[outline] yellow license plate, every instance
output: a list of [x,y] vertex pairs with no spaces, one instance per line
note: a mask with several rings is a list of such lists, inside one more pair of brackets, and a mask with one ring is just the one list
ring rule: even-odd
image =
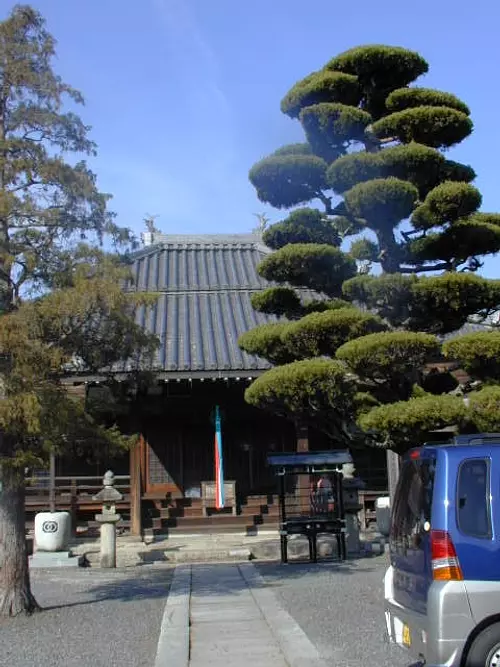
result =
[[404,623],[403,627],[402,642],[404,646],[409,647],[411,646],[411,638],[410,629],[408,625]]

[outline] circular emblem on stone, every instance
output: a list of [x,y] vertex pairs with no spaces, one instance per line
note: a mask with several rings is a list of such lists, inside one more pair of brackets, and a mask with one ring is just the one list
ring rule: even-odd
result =
[[52,520],[53,521],[45,521],[42,525],[42,531],[45,533],[53,533],[57,532],[58,528],[58,524],[57,522]]

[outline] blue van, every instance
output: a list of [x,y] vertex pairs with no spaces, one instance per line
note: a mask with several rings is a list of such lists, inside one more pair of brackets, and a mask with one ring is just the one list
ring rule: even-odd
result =
[[391,516],[390,549],[390,565],[384,578],[386,623],[390,641],[407,649],[428,667],[500,667],[500,433],[458,436],[450,444],[438,445],[429,444],[411,451],[405,456],[395,494]]

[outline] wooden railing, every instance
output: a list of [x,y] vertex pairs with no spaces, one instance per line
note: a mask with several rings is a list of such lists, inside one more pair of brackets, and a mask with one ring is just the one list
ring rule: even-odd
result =
[[[39,511],[49,511],[51,504],[51,498],[53,492],[53,502],[56,511],[70,511],[73,518],[73,526],[75,530],[82,512],[96,512],[102,504],[92,499],[103,487],[103,476],[56,476],[53,491],[51,489],[50,478],[43,473],[26,479],[26,496],[25,505],[27,517]],[[116,475],[115,480],[115,488],[123,494],[123,499],[116,504],[117,508],[126,513],[130,513],[130,475]]]
[[[56,476],[54,490],[54,504],[56,511],[71,511],[74,530],[85,521],[88,526],[92,523],[93,516],[88,516],[97,512],[101,504],[97,501],[93,500],[93,496],[102,489],[102,476]],[[31,523],[33,516],[36,512],[49,510],[51,497],[50,480],[48,475],[42,473],[26,479],[26,499],[25,504],[28,523]],[[360,503],[362,507],[360,514],[362,530],[366,530],[371,522],[375,520],[375,501],[379,496],[388,495],[386,490],[360,490]],[[133,515],[132,500],[131,477],[127,475],[116,475],[115,480],[115,487],[124,495],[123,499],[117,503],[117,507],[124,519],[124,526],[129,524],[128,517]],[[206,494],[206,507],[211,507],[214,502],[214,494],[211,487]],[[226,485],[226,505],[233,505],[233,493]],[[140,497],[139,495],[137,509],[140,516]]]

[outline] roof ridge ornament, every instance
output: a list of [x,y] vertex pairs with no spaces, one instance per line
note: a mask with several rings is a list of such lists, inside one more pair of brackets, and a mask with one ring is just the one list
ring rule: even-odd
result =
[[145,226],[147,231],[141,233],[141,240],[144,247],[150,246],[155,244],[157,236],[162,234],[155,224],[155,220],[160,216],[156,215],[147,214],[143,220]]

